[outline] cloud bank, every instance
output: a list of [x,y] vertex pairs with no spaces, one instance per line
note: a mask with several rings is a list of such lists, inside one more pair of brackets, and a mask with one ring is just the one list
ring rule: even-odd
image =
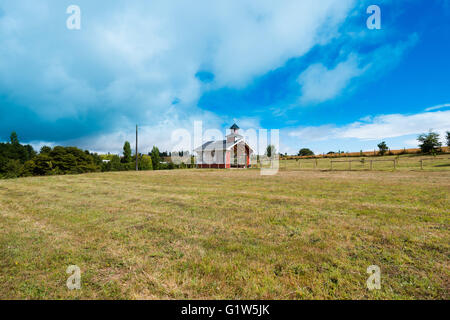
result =
[[[195,105],[206,87],[244,87],[255,77],[282,66],[288,59],[304,55],[314,46],[331,38],[354,5],[354,0],[294,1],[275,2],[266,0],[218,1],[116,1],[107,4],[81,0],[77,2],[81,9],[81,30],[67,30],[66,25],[66,8],[70,3],[66,1],[37,1],[25,0],[18,2],[3,2],[0,6],[2,14],[0,18],[0,89],[3,134],[16,128],[26,118],[29,124],[20,134],[27,140],[36,140],[80,142],[95,149],[101,143],[117,151],[117,146],[102,137],[110,135],[123,137],[118,132],[132,132],[135,123],[139,123],[149,132],[157,132],[160,128],[183,125],[191,118],[203,118],[204,112]],[[213,75],[213,80],[206,83],[196,74],[203,71]],[[158,143],[161,137],[149,134],[149,145]],[[206,121],[221,125],[212,114]]]
[[[445,111],[427,112],[409,115],[395,114],[385,115],[381,115],[374,117],[368,116],[361,120],[341,127],[330,124],[329,125],[302,127],[289,130],[288,136],[297,138],[302,141],[308,142],[343,139],[374,140],[378,141],[389,138],[395,138],[421,134],[432,130],[438,132],[444,139],[444,133],[450,130],[450,111]],[[412,140],[409,139],[407,144],[410,145]]]

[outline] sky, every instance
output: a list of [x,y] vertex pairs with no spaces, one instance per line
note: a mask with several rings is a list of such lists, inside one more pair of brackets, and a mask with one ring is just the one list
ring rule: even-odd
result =
[[[367,1],[345,0],[234,0],[156,1],[18,0],[0,2],[0,141],[7,141],[11,132],[16,130],[22,143],[30,143],[37,149],[44,145],[68,145],[103,153],[120,153],[125,139],[134,145],[135,125],[140,125],[140,152],[149,152],[153,145],[170,152],[180,142],[173,137],[180,130],[194,133],[194,122],[201,121],[203,130],[214,129],[224,133],[235,122],[244,130],[279,129],[279,152],[295,154],[302,148],[309,148],[316,152],[374,150],[382,140],[392,149],[417,147],[417,135],[433,130],[443,135],[450,127],[450,0],[373,0]],[[381,11],[381,29],[369,29],[367,7],[377,5]],[[72,14],[65,12],[70,5],[77,5],[81,10],[79,30],[67,28],[67,20]],[[182,148],[191,150],[197,146],[193,137]],[[205,132],[204,140],[214,137]]]

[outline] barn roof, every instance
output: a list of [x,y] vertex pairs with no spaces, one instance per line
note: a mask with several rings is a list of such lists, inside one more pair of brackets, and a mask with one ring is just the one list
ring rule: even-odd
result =
[[236,124],[235,122],[230,128],[231,129],[240,129]]
[[[193,150],[197,152],[200,151],[204,151],[223,150],[227,150],[236,144],[240,142],[244,142],[242,139],[241,140],[234,142],[228,142],[225,140],[213,141],[209,141],[205,143],[201,146],[195,149]],[[246,145],[251,149],[250,146]]]
[[219,141],[209,141],[205,143],[200,147],[196,148],[195,151],[205,151],[222,150],[226,150],[229,144],[231,147],[232,143],[227,143],[226,140],[221,140]]

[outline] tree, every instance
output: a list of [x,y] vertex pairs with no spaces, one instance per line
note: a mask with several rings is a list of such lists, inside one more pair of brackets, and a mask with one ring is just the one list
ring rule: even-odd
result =
[[34,161],[33,160],[29,160],[24,163],[22,171],[21,176],[27,177],[29,176],[33,176],[34,174],[35,168],[36,166]]
[[417,139],[419,142],[419,146],[423,154],[424,153],[434,153],[438,150],[437,149],[441,147],[441,143],[439,140],[439,134],[434,132],[430,130],[428,134],[423,134],[419,135]]
[[48,154],[53,150],[48,146],[42,146],[40,150],[40,154]]
[[16,132],[12,132],[10,138],[10,143],[0,143],[0,157],[1,157],[7,160],[19,160],[21,164],[33,158],[36,154],[31,145],[20,145]]
[[311,150],[307,148],[303,148],[299,150],[298,155],[299,156],[313,156],[314,154],[315,153]]
[[123,162],[126,163],[130,163],[132,159],[131,155],[132,155],[131,147],[129,142],[127,140],[124,144],[123,149]]
[[385,141],[383,141],[376,146],[378,146],[380,155],[382,155],[382,156],[387,152],[388,148],[388,147]]
[[113,155],[110,161],[107,165],[107,170],[105,171],[119,171],[123,170],[123,165],[120,161],[120,159],[118,155]]
[[148,155],[141,155],[139,159],[139,164],[138,162],[139,170],[152,170],[153,168],[152,158]]
[[160,154],[159,149],[155,146],[153,146],[152,150],[150,155],[152,159],[152,164],[153,170],[158,170],[160,167]]
[[268,145],[266,149],[266,156],[270,158],[276,154],[276,149],[274,145]]
[[450,131],[447,131],[446,134],[447,146],[450,147]]
[[10,136],[10,140],[11,144],[16,145],[20,144],[19,143],[19,141],[17,133],[13,131]]
[[45,154],[39,154],[34,160],[34,166],[33,171],[34,175],[47,175],[51,173],[53,168],[52,160],[49,155]]
[[13,159],[9,160],[5,167],[5,172],[4,177],[7,178],[16,178],[20,176],[23,166],[19,160],[11,160]]

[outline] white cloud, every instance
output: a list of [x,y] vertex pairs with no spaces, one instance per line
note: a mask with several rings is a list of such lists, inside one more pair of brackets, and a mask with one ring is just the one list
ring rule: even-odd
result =
[[[150,152],[153,146],[157,146],[162,151],[171,151],[179,141],[173,141],[171,136],[174,131],[181,129],[186,130],[190,135],[190,146],[186,145],[186,149],[191,150],[196,147],[194,139],[194,121],[202,121],[202,129],[203,135],[207,129],[220,129],[222,121],[218,117],[211,113],[198,111],[196,114],[191,116],[187,115],[180,116],[175,113],[168,110],[166,114],[162,116],[163,120],[159,120],[150,125],[139,125],[139,152],[144,154]],[[113,132],[64,141],[63,145],[73,145],[78,146],[83,149],[88,149],[100,153],[122,153],[123,145],[125,141],[129,141],[134,151],[135,145],[135,124],[128,122],[124,129],[120,129]]]
[[416,148],[418,147],[418,143],[417,139],[409,139],[404,141],[405,147],[412,148]]
[[52,147],[52,148],[56,145],[52,142],[40,141],[32,141],[27,144],[30,144],[36,152],[39,152],[42,147],[45,146]]
[[300,104],[314,104],[323,102],[336,98],[346,90],[354,79],[360,78],[363,74],[372,81],[389,70],[399,62],[405,51],[415,45],[419,38],[417,34],[413,33],[405,41],[401,41],[393,45],[389,44],[381,46],[377,49],[368,53],[363,54],[355,52],[350,53],[345,61],[339,63],[333,68],[328,68],[321,63],[313,64],[300,74],[297,80],[301,88]]
[[447,104],[442,104],[431,107],[425,109],[425,111],[430,111],[434,110],[441,109],[445,108],[450,107],[450,103],[445,103]]
[[311,141],[317,141],[333,139],[348,139],[371,140],[379,140],[387,138],[393,138],[424,133],[431,129],[443,135],[446,130],[450,130],[450,111],[438,111],[436,112],[428,112],[410,115],[395,114],[387,115],[382,115],[371,118],[367,117],[365,122],[356,122],[340,127],[332,125],[313,127],[305,127],[289,131],[289,136]]
[[301,103],[319,103],[334,98],[339,95],[352,79],[361,75],[365,71],[358,66],[358,62],[356,56],[350,56],[346,61],[339,63],[334,69],[329,69],[322,64],[315,64],[310,66],[299,76],[297,81],[302,87],[302,94],[300,100]]

